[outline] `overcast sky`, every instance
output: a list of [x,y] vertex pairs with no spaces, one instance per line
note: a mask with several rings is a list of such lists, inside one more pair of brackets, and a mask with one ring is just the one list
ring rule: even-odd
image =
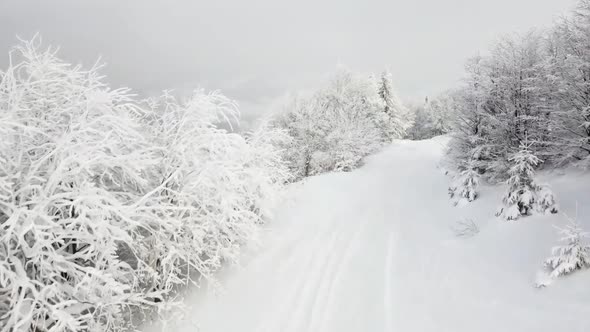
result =
[[576,0],[362,0],[350,1],[294,0],[290,1],[270,0],[170,0],[164,1],[116,0],[86,1],[0,0],[0,65],[5,68],[7,50],[16,43],[15,35],[27,38],[38,31],[46,43],[61,46],[61,56],[74,63],[91,64],[100,55],[107,64],[106,73],[112,86],[129,86],[147,96],[168,87],[183,91],[197,87],[219,89],[242,104],[247,112],[256,112],[285,92],[313,88],[341,63],[356,71],[375,72],[390,67],[400,95],[407,100],[417,100],[453,86],[461,76],[465,59],[486,49],[488,44],[502,34],[550,25],[554,19],[574,6]]

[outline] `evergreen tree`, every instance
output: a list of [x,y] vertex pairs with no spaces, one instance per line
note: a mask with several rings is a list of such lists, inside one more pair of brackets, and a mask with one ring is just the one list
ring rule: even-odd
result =
[[503,199],[504,206],[496,213],[507,220],[515,220],[522,216],[528,216],[534,211],[557,213],[557,208],[553,195],[547,186],[540,186],[536,184],[534,179],[535,173],[534,168],[542,162],[539,158],[535,156],[530,148],[531,144],[523,142],[518,151],[509,158],[509,162],[513,165],[508,172],[510,176],[507,182],[509,188]]
[[552,256],[545,260],[544,265],[546,269],[550,271],[550,276],[555,278],[572,272],[579,269],[590,267],[590,245],[583,242],[589,240],[589,234],[583,231],[579,223],[574,220],[570,220],[569,224],[564,228],[558,230],[562,237],[560,241],[564,243],[552,249]]
[[384,116],[382,119],[384,130],[389,139],[401,138],[404,137],[409,126],[407,119],[404,119],[404,115],[407,111],[404,105],[400,101],[393,88],[392,74],[385,70],[381,75],[378,84],[378,93],[384,104]]
[[479,183],[479,175],[476,169],[475,163],[473,160],[469,160],[465,165],[456,178],[453,184],[449,189],[449,193],[451,198],[455,198],[455,205],[457,205],[460,200],[464,200],[468,202],[472,202],[476,199],[478,195],[477,190]]

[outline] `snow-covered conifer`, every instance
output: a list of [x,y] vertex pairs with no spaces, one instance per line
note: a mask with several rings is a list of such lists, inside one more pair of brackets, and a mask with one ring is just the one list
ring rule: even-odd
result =
[[507,220],[515,220],[522,216],[530,215],[534,211],[556,213],[557,209],[553,196],[549,188],[537,185],[534,178],[535,174],[535,167],[542,161],[533,154],[530,148],[531,144],[524,142],[520,146],[519,150],[508,159],[512,165],[509,171],[510,178],[507,180],[508,190],[503,199],[504,206],[498,211],[498,215],[500,215]]
[[580,225],[576,220],[570,219],[566,227],[559,229],[562,244],[555,246],[552,250],[552,256],[546,259],[544,263],[545,267],[553,278],[568,274],[576,270],[590,267],[590,238],[589,234],[583,231]]
[[455,199],[455,206],[460,202],[458,201],[464,200],[470,202],[474,201],[478,196],[477,188],[480,180],[479,175],[475,166],[475,162],[473,160],[469,160],[457,176],[449,189],[449,193],[451,197]]
[[547,184],[538,185],[536,189],[536,199],[535,208],[537,212],[544,214],[554,214],[558,212],[558,205],[556,202],[555,196],[553,192]]
[[402,104],[393,87],[393,81],[391,73],[385,70],[381,75],[377,83],[378,85],[378,93],[384,104],[384,116],[380,123],[385,133],[389,139],[401,138],[405,136],[406,132],[409,127],[410,123],[405,117],[407,111],[404,105]]

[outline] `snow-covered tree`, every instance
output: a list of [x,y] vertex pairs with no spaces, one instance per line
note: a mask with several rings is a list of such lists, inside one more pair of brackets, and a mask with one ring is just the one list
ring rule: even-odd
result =
[[155,225],[143,250],[156,273],[151,275],[151,286],[171,292],[175,285],[199,281],[191,279],[191,272],[197,271],[199,278],[211,278],[224,262],[236,262],[242,245],[255,236],[258,224],[262,224],[269,210],[264,203],[278,194],[279,189],[289,178],[289,174],[280,156],[279,142],[288,138],[280,130],[262,128],[246,137],[221,129],[217,124],[238,116],[236,105],[224,95],[197,90],[190,98],[181,102],[167,92],[158,100],[151,100],[147,126],[152,132],[152,143],[159,151],[159,163],[154,175],[154,188],[141,204],[153,207],[143,215],[146,220]]
[[324,150],[315,151],[311,156],[311,175],[327,171],[350,171],[360,166],[364,157],[376,151],[383,146],[383,138],[378,130],[370,129],[374,124],[368,119],[352,119],[345,117],[337,120],[336,124],[323,139],[327,148]]
[[429,130],[434,136],[444,135],[451,131],[451,119],[453,115],[455,106],[454,101],[450,93],[444,93],[431,100],[426,103],[426,111],[429,115],[430,119],[430,123],[428,124]]
[[558,205],[554,194],[549,185],[545,184],[537,185],[536,198],[536,205],[535,207],[537,212],[544,214],[554,214],[558,212]]
[[580,0],[576,9],[569,15],[561,19],[546,34],[533,31],[526,34],[502,39],[494,45],[488,55],[475,57],[468,63],[465,83],[456,93],[457,111],[453,127],[454,132],[450,154],[457,162],[464,160],[463,156],[471,155],[478,150],[478,170],[486,180],[495,182],[507,178],[510,165],[507,161],[510,154],[523,142],[525,135],[536,144],[532,148],[533,154],[545,160],[545,165],[561,165],[575,164],[588,169],[590,161],[590,0]]
[[425,105],[426,105],[428,101],[427,98],[423,104],[410,104],[408,108],[413,118],[412,125],[408,129],[405,138],[413,140],[419,140],[431,138],[435,136],[430,130],[432,120],[429,113],[427,113]]
[[466,66],[467,76],[464,83],[464,88],[454,91],[452,97],[455,102],[453,115],[451,119],[451,126],[452,130],[449,148],[447,152],[448,160],[457,170],[461,171],[464,165],[466,159],[477,169],[479,174],[486,173],[489,162],[492,158],[488,142],[487,117],[484,112],[486,94],[488,87],[488,83],[485,77],[485,73],[484,58],[478,56],[469,60]]
[[96,67],[86,70],[66,64],[57,59],[53,50],[38,51],[38,40],[22,44],[12,51],[10,66],[0,74],[0,132],[2,136],[0,156],[0,296],[4,299],[0,309],[0,325],[7,331],[97,331],[122,329],[131,309],[155,305],[150,299],[161,296],[160,292],[141,288],[136,271],[144,271],[144,265],[123,261],[118,254],[125,247],[134,255],[138,253],[136,243],[143,240],[143,222],[134,206],[135,201],[150,187],[144,171],[155,165],[154,151],[147,144],[136,119],[142,114],[125,89],[113,90],[103,83]]
[[548,97],[546,57],[542,35],[533,31],[526,34],[502,39],[493,46],[489,56],[485,57],[479,56],[470,60],[467,65],[467,76],[462,87],[454,93],[455,111],[453,124],[454,134],[450,146],[452,150],[450,154],[460,162],[467,155],[476,155],[478,170],[486,180],[494,182],[506,180],[511,165],[508,160],[512,152],[519,147],[526,137],[536,143],[531,148],[534,154],[547,160],[550,159],[550,145],[552,128],[550,115],[553,109]]
[[292,138],[288,144],[284,147],[284,157],[288,164],[291,171],[297,180],[311,175],[314,171],[312,168],[312,154],[316,151],[321,151],[326,149],[324,138],[329,127],[328,118],[316,108],[315,101],[311,98],[306,98],[296,97],[289,100],[280,114],[271,120],[272,125],[277,128],[284,128]]
[[590,240],[589,234],[583,231],[580,225],[577,221],[570,219],[569,223],[563,228],[559,229],[562,244],[555,246],[552,250],[552,256],[546,259],[544,263],[545,268],[549,271],[550,276],[554,278],[571,273],[577,270],[590,267],[590,243],[587,242]]
[[407,116],[408,111],[404,105],[402,104],[393,87],[393,81],[391,73],[387,71],[384,71],[379,78],[377,83],[379,96],[382,100],[384,105],[384,112],[383,117],[380,117],[378,123],[389,139],[401,138],[405,136],[407,130],[411,124]]
[[449,189],[449,193],[452,199],[455,199],[455,205],[459,203],[460,200],[464,200],[470,202],[474,201],[478,196],[477,188],[479,184],[479,175],[476,169],[475,164],[473,160],[469,160],[464,166],[460,172],[455,178],[453,183]]
[[523,142],[518,151],[508,159],[512,166],[509,171],[509,179],[507,180],[508,190],[503,199],[504,206],[498,211],[498,215],[500,215],[507,220],[515,220],[522,216],[530,215],[533,211],[537,211],[545,213],[557,213],[557,207],[552,193],[547,186],[540,186],[535,183],[534,177],[535,173],[534,168],[542,161],[534,155],[530,148],[531,144]]
[[[391,126],[382,126],[384,117],[389,123],[388,116],[384,111],[384,103],[378,93],[374,80],[354,74],[347,70],[342,69],[335,73],[327,87],[321,89],[308,98],[294,98],[272,122],[276,127],[286,129],[293,139],[290,146],[286,150],[286,159],[290,161],[291,169],[299,178],[331,171],[349,171],[359,166],[363,158],[375,151],[391,140]],[[397,107],[392,98],[390,107]]]
[[426,98],[424,104],[411,106],[411,111],[414,119],[407,131],[407,137],[414,140],[426,139],[449,133],[451,130],[452,117],[454,112],[455,105],[452,97],[450,93],[444,93],[433,99]]
[[551,119],[551,133],[550,157],[558,164],[575,163],[586,168],[590,167],[590,0],[581,0],[573,14],[562,19],[550,32],[546,45],[548,56],[546,60],[547,73],[546,78],[547,84],[546,94],[548,98],[544,101],[552,106]]
[[269,203],[276,199],[290,176],[279,149],[289,137],[280,130],[264,127],[242,136],[221,128],[220,123],[239,116],[234,102],[220,94],[198,91],[183,103],[167,93],[145,105],[135,101],[126,89],[113,90],[104,83],[97,67],[86,70],[61,62],[52,50],[40,51],[37,40],[24,43],[11,52],[9,68],[0,73],[0,246],[0,326],[7,331],[125,331],[134,315],[156,311],[160,313],[180,304],[174,296],[178,287],[210,277],[225,262],[236,262],[241,246],[256,237],[256,228],[270,214]]

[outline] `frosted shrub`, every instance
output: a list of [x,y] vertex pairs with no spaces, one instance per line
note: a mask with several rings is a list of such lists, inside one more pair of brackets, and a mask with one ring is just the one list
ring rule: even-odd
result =
[[464,219],[457,221],[451,228],[454,234],[458,237],[471,237],[479,233],[480,231],[479,226],[471,219]]
[[311,97],[294,99],[287,105],[287,109],[276,117],[273,122],[274,126],[285,129],[293,139],[292,144],[286,151],[286,158],[297,178],[333,171],[349,171],[360,166],[363,158],[377,150],[395,138],[402,137],[407,127],[406,110],[395,95],[389,74],[384,74],[378,82],[369,78],[364,78],[341,69],[333,77],[328,86],[314,93]]
[[589,234],[583,231],[579,223],[574,220],[570,220],[569,224],[565,228],[559,229],[562,244],[557,246],[552,249],[552,256],[546,259],[544,263],[545,268],[550,272],[550,276],[553,278],[568,274],[576,270],[590,267],[590,253]]
[[350,171],[360,166],[364,157],[376,151],[382,146],[379,135],[376,130],[371,130],[373,124],[366,121],[364,122],[360,120],[355,123],[346,119],[341,119],[340,123],[325,138],[326,151],[319,151],[311,155],[311,163],[312,175],[322,173],[328,171]]
[[154,182],[157,186],[143,204],[151,207],[145,218],[154,224],[167,225],[150,234],[152,241],[145,244],[146,258],[156,271],[153,282],[154,287],[171,291],[175,285],[190,282],[197,283],[199,278],[211,278],[213,274],[223,263],[236,261],[241,248],[248,240],[255,236],[257,225],[263,222],[268,210],[262,203],[274,198],[289,176],[277,148],[279,142],[287,138],[283,132],[262,128],[246,137],[219,128],[214,124],[238,117],[237,108],[229,99],[218,93],[208,93],[198,90],[188,100],[181,102],[167,93],[158,100],[152,100],[148,126],[153,131],[154,145],[158,146],[161,155]]
[[250,148],[246,165],[252,169],[250,178],[251,182],[251,190],[247,191],[253,196],[251,200],[261,219],[272,216],[269,208],[275,205],[280,197],[284,184],[292,180],[293,175],[289,170],[283,157],[284,147],[291,143],[292,139],[284,129],[274,128],[267,123],[263,123],[255,130],[246,134],[246,139]]
[[219,128],[217,124],[238,118],[236,105],[221,94],[198,91],[182,104],[168,94],[143,107],[136,103],[125,89],[113,90],[103,83],[96,67],[87,71],[61,62],[51,50],[39,52],[36,42],[26,42],[12,51],[10,67],[0,74],[0,233],[0,326],[3,331],[114,331],[128,329],[132,316],[164,311],[180,304],[173,296],[179,288],[202,277],[210,278],[223,263],[237,260],[240,248],[256,234],[256,228],[270,213],[269,207],[289,177],[278,148],[286,138],[283,132],[264,127],[244,137]]
[[142,225],[132,204],[148,186],[144,171],[156,162],[134,119],[140,112],[125,90],[111,90],[101,81],[96,67],[86,71],[59,61],[52,50],[38,52],[36,42],[27,42],[16,48],[11,54],[11,63],[8,69],[0,74],[0,131],[2,139],[0,153],[0,297],[4,299],[0,305],[0,325],[7,331],[100,331],[121,329],[131,307],[142,307],[159,294],[140,288],[136,274],[131,265],[119,259],[117,252],[122,245],[135,253]]

